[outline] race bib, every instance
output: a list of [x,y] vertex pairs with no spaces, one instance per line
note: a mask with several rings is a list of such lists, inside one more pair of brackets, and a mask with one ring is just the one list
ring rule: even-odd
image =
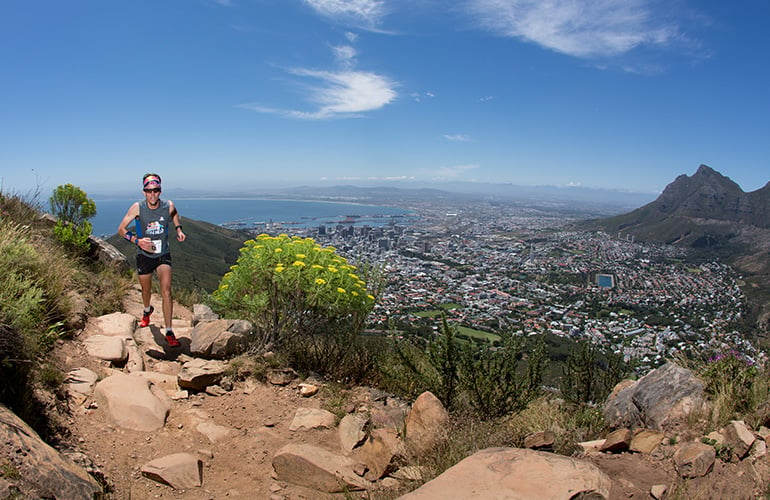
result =
[[153,254],[161,254],[162,252],[162,240],[152,240],[153,246]]

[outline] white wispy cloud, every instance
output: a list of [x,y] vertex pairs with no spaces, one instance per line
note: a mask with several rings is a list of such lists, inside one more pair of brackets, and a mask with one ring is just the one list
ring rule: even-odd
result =
[[321,15],[339,23],[352,25],[363,28],[374,29],[379,25],[386,13],[384,0],[304,0],[308,5]]
[[369,72],[348,70],[335,72],[304,69],[290,70],[295,76],[311,78],[317,84],[308,87],[309,93],[308,100],[315,104],[316,108],[310,111],[292,110],[264,106],[257,104],[244,104],[237,106],[259,112],[278,114],[288,117],[311,120],[352,117],[360,116],[361,113],[378,109],[392,102],[397,96],[395,89],[396,84],[386,77]]
[[[501,35],[529,41],[558,52],[581,58],[605,57],[621,55],[639,46],[665,46],[675,42],[681,37],[678,28],[672,21],[657,13],[655,0],[468,0],[466,5],[482,27]],[[656,3],[665,9],[666,4]]]
[[481,167],[477,164],[468,164],[464,165],[460,165],[441,167],[431,172],[433,180],[438,180],[450,178],[455,178],[471,170],[475,170]]
[[466,134],[445,134],[442,136],[446,139],[450,141],[457,142],[471,142],[471,139],[472,140],[470,136]]
[[345,67],[350,68],[355,65],[355,60],[357,53],[356,49],[349,45],[341,45],[332,47],[333,52],[336,59],[341,65]]
[[416,180],[415,176],[398,175],[400,176],[344,176],[331,178],[329,177],[321,177],[320,180],[351,181],[407,181]]

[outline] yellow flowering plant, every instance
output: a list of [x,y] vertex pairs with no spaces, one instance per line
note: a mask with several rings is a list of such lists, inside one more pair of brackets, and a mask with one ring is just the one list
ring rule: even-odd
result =
[[262,332],[263,342],[279,342],[292,335],[321,333],[341,329],[357,333],[362,328],[366,317],[374,307],[375,297],[366,287],[366,283],[356,273],[356,268],[336,253],[334,247],[322,247],[311,238],[290,237],[285,234],[274,236],[263,234],[245,242],[237,262],[222,279],[218,288],[212,295],[215,306],[227,316],[248,319]]

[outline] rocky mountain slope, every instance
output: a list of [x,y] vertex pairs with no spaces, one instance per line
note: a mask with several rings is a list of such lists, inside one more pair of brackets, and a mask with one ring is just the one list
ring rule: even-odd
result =
[[770,182],[761,189],[746,193],[734,181],[705,165],[701,165],[693,176],[681,175],[668,185],[656,200],[628,213],[599,220],[587,221],[579,226],[585,229],[600,229],[621,237],[633,237],[638,241],[672,244],[689,248],[697,255],[720,258],[747,275],[744,290],[752,299],[756,319],[760,328],[766,331],[770,330]]
[[[31,444],[32,432],[0,412],[0,462],[7,464],[0,474],[0,497],[29,498],[48,497],[81,499],[106,486],[106,499],[182,498],[186,499],[259,498],[278,500],[337,498],[395,499],[482,498],[513,493],[529,498],[572,498],[576,490],[594,498],[757,498],[765,491],[770,478],[770,458],[765,445],[770,429],[753,432],[738,422],[710,435],[736,452],[717,459],[714,447],[700,442],[702,428],[682,427],[683,422],[695,420],[689,414],[703,403],[700,383],[685,370],[672,365],[616,389],[604,412],[618,430],[598,441],[582,444],[583,455],[568,458],[551,453],[548,428],[527,437],[524,448],[491,448],[478,452],[415,491],[432,474],[418,462],[409,461],[412,451],[451,438],[454,427],[437,399],[427,392],[411,405],[365,386],[350,389],[343,403],[334,388],[319,380],[301,380],[289,370],[278,367],[264,379],[233,376],[244,367],[233,361],[201,359],[201,353],[226,348],[231,343],[214,341],[203,349],[204,325],[216,325],[216,319],[202,317],[197,328],[192,312],[177,304],[174,323],[182,348],[173,350],[165,344],[157,320],[144,329],[135,326],[142,307],[136,287],[126,297],[123,311],[90,320],[78,338],[61,342],[53,355],[69,375],[65,386],[69,411],[63,417],[70,437],[58,447],[67,450],[64,459],[51,460],[57,452]],[[92,475],[74,471],[73,461]],[[41,476],[55,479],[41,487]]]
[[701,165],[693,176],[681,175],[668,185],[656,200],[629,213],[592,222],[591,224],[614,233],[619,231],[649,241],[685,245],[695,248],[712,247],[727,243],[740,234],[743,229],[749,226],[762,229],[770,229],[770,183],[757,191],[746,193],[734,181],[705,165]]

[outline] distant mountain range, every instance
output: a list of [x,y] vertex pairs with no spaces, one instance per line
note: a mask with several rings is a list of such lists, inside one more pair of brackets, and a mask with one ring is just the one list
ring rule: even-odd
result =
[[282,188],[220,192],[216,193],[181,189],[169,189],[167,195],[172,198],[216,197],[231,198],[273,198],[363,203],[368,204],[407,207],[416,203],[420,204],[434,201],[438,203],[476,201],[480,200],[498,203],[506,203],[563,212],[578,213],[596,217],[617,214],[640,206],[654,199],[657,194],[573,186],[524,186],[507,183],[447,182],[419,185],[395,181],[388,183],[380,182],[370,185],[359,183],[355,185],[306,185]]
[[770,330],[770,181],[762,188],[752,192],[744,192],[739,185],[706,165],[701,165],[693,176],[681,175],[668,185],[658,198],[642,207],[625,214],[586,222],[578,226],[587,229],[599,229],[624,237],[633,237],[640,241],[664,243],[692,248],[704,256],[721,258],[746,275],[747,286],[743,288],[753,296],[761,311],[758,319],[763,328]]

